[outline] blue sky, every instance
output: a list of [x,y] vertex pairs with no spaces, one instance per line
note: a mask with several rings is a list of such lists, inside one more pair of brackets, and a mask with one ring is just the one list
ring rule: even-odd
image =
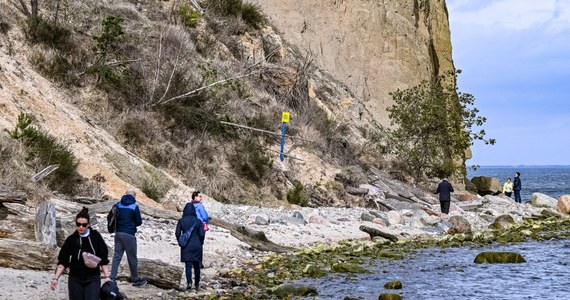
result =
[[462,71],[458,80],[459,91],[475,95],[475,105],[488,120],[483,127],[489,137],[497,139],[497,144],[490,146],[478,141],[472,148],[473,158],[467,161],[467,165],[570,165],[570,0],[447,0],[452,39],[454,66]]

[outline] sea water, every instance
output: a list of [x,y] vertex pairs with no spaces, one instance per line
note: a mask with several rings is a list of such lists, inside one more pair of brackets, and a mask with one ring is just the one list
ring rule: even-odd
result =
[[[435,248],[423,249],[411,254],[407,254],[403,260],[380,259],[373,265],[364,266],[373,274],[360,274],[353,276],[344,274],[332,275],[317,279],[304,279],[297,282],[317,287],[319,294],[316,299],[343,299],[348,296],[357,299],[376,300],[381,293],[399,293],[403,299],[448,299],[453,300],[506,299],[570,299],[570,240],[553,240],[539,243],[534,241],[516,244],[500,245],[493,245],[481,248],[462,247],[441,249]],[[519,253],[526,259],[527,263],[509,264],[475,264],[474,260],[477,254],[484,251],[514,251]],[[400,279],[403,288],[399,290],[384,289],[384,283]]]
[[466,178],[471,179],[476,176],[485,176],[498,178],[502,188],[508,177],[514,180],[514,175],[517,171],[521,173],[520,177],[522,185],[521,196],[523,202],[529,201],[533,193],[537,192],[542,193],[557,199],[562,195],[570,195],[570,166],[482,166],[474,170],[468,169]]
[[[408,254],[401,260],[378,259],[373,264],[364,266],[372,273],[355,275],[333,274],[317,279],[303,279],[295,282],[315,286],[320,294],[314,299],[344,299],[350,297],[357,299],[376,300],[381,293],[399,293],[403,299],[448,299],[452,300],[505,299],[570,299],[570,240],[551,240],[544,242],[531,241],[515,244],[491,245],[481,248],[462,247],[441,249],[436,248],[422,249],[414,253]],[[477,176],[486,176],[499,178],[501,185],[517,171],[521,173],[522,188],[521,195],[525,202],[529,200],[534,192],[539,192],[558,199],[562,195],[570,194],[570,166],[483,166],[475,170],[468,170],[468,179]],[[527,262],[518,264],[477,264],[473,262],[477,254],[484,251],[513,251],[521,253]],[[384,283],[400,279],[404,287],[400,290],[389,290],[384,288]]]

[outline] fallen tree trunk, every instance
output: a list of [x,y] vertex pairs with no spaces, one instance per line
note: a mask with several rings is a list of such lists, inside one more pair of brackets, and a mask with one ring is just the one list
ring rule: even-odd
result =
[[214,218],[210,218],[210,224],[224,228],[230,231],[231,235],[243,242],[251,246],[255,249],[262,251],[267,251],[280,253],[284,253],[289,252],[295,250],[295,248],[281,245],[272,242],[267,238],[263,232],[253,230],[242,225],[237,225],[220,219]]
[[396,211],[397,209],[392,206],[385,201],[385,200],[378,199],[374,201],[376,201],[376,203],[377,203],[388,209],[388,211]]
[[[209,224],[214,226],[218,226],[229,230],[232,236],[258,250],[263,251],[268,251],[280,253],[284,253],[294,250],[295,248],[285,246],[277,244],[268,240],[264,233],[260,231],[256,231],[241,225],[237,225],[214,217],[210,217]],[[181,218],[182,214],[178,212],[153,208],[144,204],[138,203],[142,213],[149,216],[162,219],[168,219],[177,220]],[[112,200],[91,205],[89,207],[90,212],[101,213],[107,213],[116,201]]]
[[344,188],[348,194],[355,195],[364,195],[368,194],[369,190],[368,188],[360,188],[349,186],[348,186]]
[[360,230],[369,234],[370,234],[371,238],[374,238],[375,236],[379,236],[387,239],[393,242],[396,242],[400,239],[395,235],[391,234],[380,230],[380,229],[364,225],[361,225],[359,228]]
[[35,233],[35,216],[32,208],[28,207],[24,204],[14,203],[4,203],[0,204],[2,216],[0,218],[0,236],[17,240],[27,240],[34,241],[36,240]]
[[23,204],[27,201],[27,196],[25,192],[17,190],[15,190],[3,185],[0,185],[0,203],[10,202]]
[[[171,265],[161,261],[142,258],[138,258],[138,270],[139,276],[147,280],[151,284],[164,289],[178,289],[184,272],[184,267],[180,266]],[[128,264],[124,258],[119,267],[118,279],[125,280],[130,280],[131,277]]]
[[[168,210],[158,209],[149,206],[141,203],[137,202],[138,205],[142,214],[150,216],[155,218],[162,219],[168,219],[177,220],[182,217],[182,213]],[[97,203],[88,206],[90,213],[107,214],[113,205],[119,201],[117,200],[111,200],[103,202]]]
[[433,205],[421,199],[415,197],[411,198],[407,198],[402,196],[389,193],[386,193],[386,198],[391,198],[400,201],[416,204],[421,205],[419,206],[423,208],[426,207],[430,207]]
[[26,240],[4,239],[0,239],[0,267],[3,267],[15,269],[40,270],[54,270],[57,262],[58,249],[54,246],[38,242]]

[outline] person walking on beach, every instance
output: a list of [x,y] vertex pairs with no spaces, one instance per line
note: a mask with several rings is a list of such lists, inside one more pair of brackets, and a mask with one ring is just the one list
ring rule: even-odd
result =
[[[192,204],[194,205],[198,219],[202,222],[204,228],[204,232],[209,230],[208,225],[209,217],[207,212],[202,202],[203,197],[199,191],[196,191],[192,193]],[[200,262],[200,268],[204,268],[202,260]],[[202,245],[203,243],[205,241],[202,241]]]
[[114,253],[112,261],[111,276],[111,281],[116,281],[118,270],[123,254],[126,253],[131,276],[132,286],[142,286],[148,283],[147,281],[138,277],[137,241],[135,234],[136,234],[138,226],[142,225],[142,219],[139,207],[136,203],[136,193],[133,188],[129,188],[123,196],[118,204],[119,212],[117,218],[117,226],[114,238]]
[[520,192],[522,188],[522,184],[520,178],[520,172],[516,171],[514,177],[514,186],[513,184],[514,195],[515,201],[518,203],[522,203]]
[[506,182],[504,184],[503,188],[503,192],[507,197],[511,198],[513,189],[513,181],[512,183],[511,178],[508,178]]
[[54,276],[51,281],[50,286],[51,290],[55,290],[58,285],[58,280],[66,268],[69,268],[68,287],[68,298],[75,300],[99,300],[100,296],[101,279],[100,270],[102,268],[104,275],[104,281],[109,281],[108,254],[108,249],[106,244],[100,233],[90,227],[90,219],[87,207],[83,207],[83,209],[76,215],[75,220],[76,229],[71,235],[67,237],[58,255],[58,262]]
[[175,232],[176,239],[179,240],[181,235],[187,231],[191,232],[190,238],[187,244],[182,247],[180,251],[181,255],[181,261],[185,263],[185,273],[187,281],[187,290],[192,290],[192,270],[194,270],[194,286],[197,292],[199,290],[200,276],[201,276],[200,263],[202,261],[203,253],[203,243],[205,235],[204,227],[202,221],[197,216],[195,206],[191,203],[187,203],[184,208],[182,218],[178,221]]
[[438,185],[437,189],[435,193],[439,194],[439,198],[440,202],[441,212],[445,214],[449,214],[449,211],[451,199],[451,192],[455,192],[452,186],[445,177],[443,179]]

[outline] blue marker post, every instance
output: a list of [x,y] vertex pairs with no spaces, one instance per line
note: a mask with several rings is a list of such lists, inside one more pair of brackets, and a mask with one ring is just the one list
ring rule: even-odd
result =
[[289,121],[290,117],[290,113],[288,112],[282,112],[282,131],[281,142],[280,159],[281,163],[284,159],[284,150],[285,136],[286,132],[287,124]]

